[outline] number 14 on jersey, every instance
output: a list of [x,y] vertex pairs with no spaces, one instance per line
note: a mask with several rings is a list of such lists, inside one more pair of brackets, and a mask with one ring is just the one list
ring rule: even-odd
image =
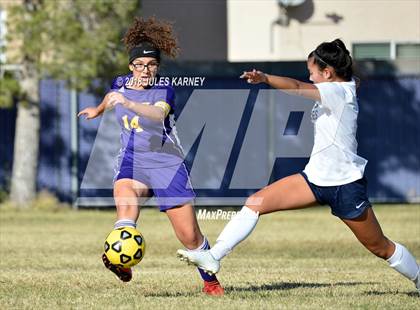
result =
[[139,123],[139,116],[135,116],[130,120],[128,119],[128,115],[124,115],[122,118],[124,125],[125,128],[130,131],[134,129],[137,131],[135,132],[142,132],[143,130]]

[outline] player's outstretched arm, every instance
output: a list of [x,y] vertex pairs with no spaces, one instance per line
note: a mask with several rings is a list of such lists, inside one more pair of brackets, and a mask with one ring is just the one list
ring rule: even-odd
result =
[[252,71],[246,71],[239,77],[252,84],[265,83],[269,85],[274,88],[283,90],[291,94],[305,97],[311,99],[316,100],[320,100],[320,94],[317,88],[313,84],[309,83],[302,82],[298,80],[286,77],[279,76],[267,74],[257,70],[253,69]]
[[127,99],[121,94],[116,92],[112,92],[109,97],[110,105],[114,106],[119,103],[125,106],[126,108],[131,110],[137,114],[148,118],[154,121],[160,122],[164,120],[166,116],[166,114],[163,108],[151,105],[141,104],[136,104],[136,102]]
[[79,117],[83,115],[85,115],[87,120],[92,119],[93,119],[103,114],[104,111],[113,107],[110,102],[110,93],[104,97],[104,98],[100,104],[96,107],[88,107],[79,112],[77,116]]

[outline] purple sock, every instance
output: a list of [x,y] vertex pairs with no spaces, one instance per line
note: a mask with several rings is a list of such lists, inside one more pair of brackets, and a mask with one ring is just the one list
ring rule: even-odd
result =
[[[210,275],[208,274],[203,270],[199,268],[197,268],[203,280],[209,282],[216,281],[217,279],[215,275]],[[204,241],[202,245],[196,250],[208,250],[211,248],[206,237],[204,237]]]

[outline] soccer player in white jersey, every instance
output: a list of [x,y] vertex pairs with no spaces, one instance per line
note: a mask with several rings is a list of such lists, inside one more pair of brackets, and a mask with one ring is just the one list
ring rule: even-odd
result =
[[259,216],[277,211],[305,208],[318,204],[329,204],[332,214],[340,218],[352,231],[360,242],[373,254],[387,261],[391,267],[410,280],[414,282],[420,294],[420,284],[419,267],[413,255],[402,245],[387,238],[383,233],[373,211],[367,196],[367,182],[363,172],[368,161],[357,155],[357,143],[356,139],[358,108],[356,93],[357,86],[353,76],[351,56],[343,42],[337,39],[331,42],[323,42],[308,56],[307,65],[312,84],[285,77],[271,75],[255,70],[243,73],[241,77],[251,84],[266,83],[274,88],[281,89],[293,94],[316,100],[311,117],[315,127],[314,146],[308,163],[303,172],[286,177],[266,187],[249,197],[241,211],[225,226],[212,250],[190,252],[192,251],[178,250],[178,255],[183,260],[190,262],[212,274],[217,273],[220,268],[220,260],[251,233],[257,224]]

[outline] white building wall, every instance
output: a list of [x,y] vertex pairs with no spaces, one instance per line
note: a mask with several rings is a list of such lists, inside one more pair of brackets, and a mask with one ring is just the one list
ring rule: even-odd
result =
[[[304,23],[292,18],[288,26],[272,25],[279,15],[279,7],[276,0],[227,0],[228,32],[228,60],[233,62],[246,61],[258,61],[303,60],[320,42],[341,38],[350,50],[352,43],[395,42],[420,42],[420,0],[307,0],[299,10],[307,13],[313,6],[313,13]],[[344,18],[336,24],[325,15],[334,13]]]

